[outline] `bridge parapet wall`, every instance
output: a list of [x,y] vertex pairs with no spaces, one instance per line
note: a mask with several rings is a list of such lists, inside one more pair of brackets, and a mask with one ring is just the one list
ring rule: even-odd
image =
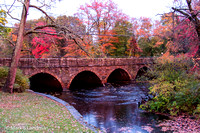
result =
[[[86,58],[46,58],[42,59],[26,58],[20,58],[19,65],[18,63],[19,68],[25,68],[23,67],[30,68],[41,68],[56,67],[54,68],[61,67],[59,68],[66,67],[85,67],[110,66],[119,66],[134,65],[145,64],[149,64],[153,62],[153,58],[96,58],[92,59]],[[0,58],[0,66],[10,66],[11,59],[9,58]]]

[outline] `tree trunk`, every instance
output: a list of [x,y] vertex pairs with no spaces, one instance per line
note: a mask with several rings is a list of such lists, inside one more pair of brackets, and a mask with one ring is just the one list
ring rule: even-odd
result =
[[24,33],[25,26],[28,12],[30,3],[30,0],[24,0],[24,2],[22,14],[20,23],[19,28],[17,42],[15,46],[14,53],[13,53],[10,67],[7,79],[5,84],[3,88],[4,93],[5,92],[8,92],[13,93],[13,88],[15,80],[17,68],[20,57],[20,53],[22,48]]
[[199,23],[196,27],[195,26],[198,37],[198,50],[195,56],[196,58],[200,58],[200,21]]

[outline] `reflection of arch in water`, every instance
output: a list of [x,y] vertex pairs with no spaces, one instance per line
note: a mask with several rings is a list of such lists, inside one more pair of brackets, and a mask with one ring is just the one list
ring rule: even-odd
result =
[[70,89],[79,89],[84,88],[86,89],[93,88],[101,86],[103,86],[102,81],[100,79],[94,72],[90,71],[83,71],[79,73],[73,78],[73,79],[70,84],[69,90]]
[[131,77],[127,71],[123,69],[119,68],[117,69],[116,69],[110,73],[107,79],[107,83],[123,83],[127,82],[131,80]]
[[37,92],[59,92],[63,91],[63,88],[61,84],[57,78],[51,74],[47,73],[45,73],[41,72],[43,73],[38,73],[34,75],[33,75],[29,78],[30,82],[30,89]]
[[142,66],[142,68],[141,66],[137,72],[137,74],[135,78],[136,80],[139,79],[143,76],[148,76],[144,74],[146,74],[148,70],[151,70],[146,66]]

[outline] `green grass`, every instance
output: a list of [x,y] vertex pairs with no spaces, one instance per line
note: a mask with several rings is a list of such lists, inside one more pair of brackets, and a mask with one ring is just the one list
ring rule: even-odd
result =
[[66,108],[62,105],[52,100],[45,97],[40,96],[33,93],[27,93],[29,92],[11,94],[0,92],[0,131],[3,132],[10,132],[8,133],[17,132],[23,133],[30,132],[35,132],[33,133],[42,132],[51,132],[58,133],[62,132],[75,133],[86,132],[88,133],[93,132],[79,123],[78,123]]

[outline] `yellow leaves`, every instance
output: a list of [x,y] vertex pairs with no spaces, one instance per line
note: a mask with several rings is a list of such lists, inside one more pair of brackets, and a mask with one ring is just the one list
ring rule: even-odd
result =
[[81,43],[81,47],[86,51],[83,51],[76,43],[75,44],[73,40],[68,40],[68,44],[67,46],[62,48],[66,53],[64,56],[66,57],[71,56],[81,57],[85,57],[87,56],[86,52],[89,52],[89,54],[91,54],[90,51],[91,48],[92,47],[87,44],[82,42]]
[[4,18],[0,18],[0,23],[3,25],[5,25],[7,22],[8,21]]
[[6,16],[6,12],[5,11],[1,9],[0,12],[0,25],[3,25],[4,26],[7,22],[6,18],[5,20]]

